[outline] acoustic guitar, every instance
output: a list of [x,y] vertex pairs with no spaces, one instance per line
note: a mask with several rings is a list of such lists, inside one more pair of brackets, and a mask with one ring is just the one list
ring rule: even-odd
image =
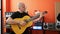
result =
[[11,23],[11,27],[13,31],[17,34],[22,34],[25,30],[25,29],[33,24],[33,22],[32,22],[34,19],[39,18],[40,14],[39,12],[37,15],[31,18],[29,16],[25,16],[22,18],[17,18],[13,19],[17,21],[19,20],[20,21],[25,21],[26,23],[26,25],[25,26],[17,25],[12,25]]
[[12,25],[11,23],[11,27],[13,31],[17,34],[22,34],[25,30],[25,29],[33,24],[32,20],[33,20],[39,17],[40,15],[41,14],[37,14],[37,15],[31,18],[29,16],[25,16],[22,18],[16,18],[13,20],[19,21],[17,20],[21,21],[25,21],[26,23],[26,25],[25,26],[17,25]]

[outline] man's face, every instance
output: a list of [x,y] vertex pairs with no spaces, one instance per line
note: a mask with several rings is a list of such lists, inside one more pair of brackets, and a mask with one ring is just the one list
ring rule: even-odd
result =
[[25,5],[21,5],[19,8],[20,11],[24,12],[26,9]]

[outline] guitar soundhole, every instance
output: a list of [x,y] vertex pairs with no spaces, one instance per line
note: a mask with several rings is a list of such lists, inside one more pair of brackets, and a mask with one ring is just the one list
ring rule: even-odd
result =
[[22,28],[18,26],[20,30]]
[[19,29],[21,29],[20,24],[18,24]]

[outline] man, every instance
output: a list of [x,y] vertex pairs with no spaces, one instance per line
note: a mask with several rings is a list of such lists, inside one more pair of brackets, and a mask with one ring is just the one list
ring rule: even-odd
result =
[[[26,22],[23,21],[22,23],[19,23],[19,21],[12,20],[16,18],[21,18],[25,16],[25,15],[29,16],[28,12],[26,12],[26,8],[24,3],[19,3],[18,8],[20,10],[14,13],[8,18],[6,22],[10,24],[19,24],[23,26],[26,25]],[[40,18],[38,18],[34,20],[33,21],[33,22],[38,21],[42,16],[42,12],[39,17]],[[28,29],[28,27],[23,34],[29,34],[28,31],[29,33]]]

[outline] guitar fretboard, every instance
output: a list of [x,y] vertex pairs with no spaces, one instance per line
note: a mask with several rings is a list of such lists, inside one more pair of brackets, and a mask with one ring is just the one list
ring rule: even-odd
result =
[[31,21],[39,17],[40,15],[41,14],[37,14],[37,15],[27,20],[25,20],[27,24],[30,20]]

